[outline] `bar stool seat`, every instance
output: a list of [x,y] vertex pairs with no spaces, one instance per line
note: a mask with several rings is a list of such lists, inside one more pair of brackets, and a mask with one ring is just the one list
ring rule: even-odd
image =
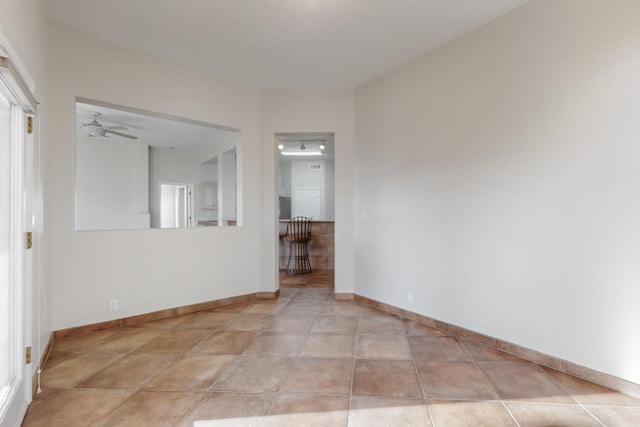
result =
[[286,230],[285,239],[290,243],[289,248],[289,257],[287,267],[287,275],[311,273],[312,269],[309,258],[308,247],[308,243],[311,239],[311,227],[312,223],[310,218],[302,216],[298,216],[293,218],[288,222]]

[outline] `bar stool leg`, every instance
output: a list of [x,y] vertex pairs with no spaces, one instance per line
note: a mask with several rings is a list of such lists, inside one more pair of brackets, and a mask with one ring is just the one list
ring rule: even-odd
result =
[[308,242],[304,241],[305,242],[290,242],[289,257],[287,267],[287,274],[291,275],[299,273],[308,273],[312,272],[308,251]]

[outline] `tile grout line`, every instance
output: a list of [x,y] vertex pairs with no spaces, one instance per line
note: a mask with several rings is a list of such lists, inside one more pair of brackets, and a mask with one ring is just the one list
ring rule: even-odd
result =
[[[586,408],[582,403],[577,401],[573,396],[573,393],[570,393],[568,389],[566,388],[560,383],[553,378],[546,370],[541,368],[541,370],[546,377],[554,384],[569,396],[576,404],[578,406],[588,414],[598,423],[602,426],[607,427],[599,419]],[[550,369],[552,368],[547,368]]]
[[509,415],[516,425],[516,426],[520,426],[520,424],[512,412],[508,407],[504,400],[498,391],[494,386],[478,363],[478,362],[474,356],[471,353],[462,340],[459,336],[454,334],[454,336],[469,358],[487,384],[491,389],[497,398],[501,405]]

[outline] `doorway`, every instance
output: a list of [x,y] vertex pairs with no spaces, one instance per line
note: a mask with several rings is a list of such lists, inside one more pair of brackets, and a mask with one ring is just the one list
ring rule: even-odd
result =
[[[279,257],[278,261],[280,287],[313,287],[334,289],[334,247],[335,211],[335,157],[334,143],[335,137],[333,133],[279,133],[274,136],[277,155],[276,163],[278,206],[278,239]],[[291,247],[286,238],[288,220],[299,215],[312,219],[311,239],[308,243],[309,260],[312,268],[312,273],[287,275],[286,271]]]
[[193,226],[192,222],[193,202],[193,184],[162,183],[160,192],[161,196],[161,228],[183,228]]

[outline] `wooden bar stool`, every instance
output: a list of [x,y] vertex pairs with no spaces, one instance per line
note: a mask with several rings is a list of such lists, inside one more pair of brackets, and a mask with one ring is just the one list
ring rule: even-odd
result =
[[301,216],[292,218],[288,223],[286,230],[285,239],[290,243],[289,250],[289,257],[287,267],[287,275],[298,274],[311,273],[312,269],[309,258],[308,249],[308,243],[311,238],[311,227],[312,223],[310,218]]

